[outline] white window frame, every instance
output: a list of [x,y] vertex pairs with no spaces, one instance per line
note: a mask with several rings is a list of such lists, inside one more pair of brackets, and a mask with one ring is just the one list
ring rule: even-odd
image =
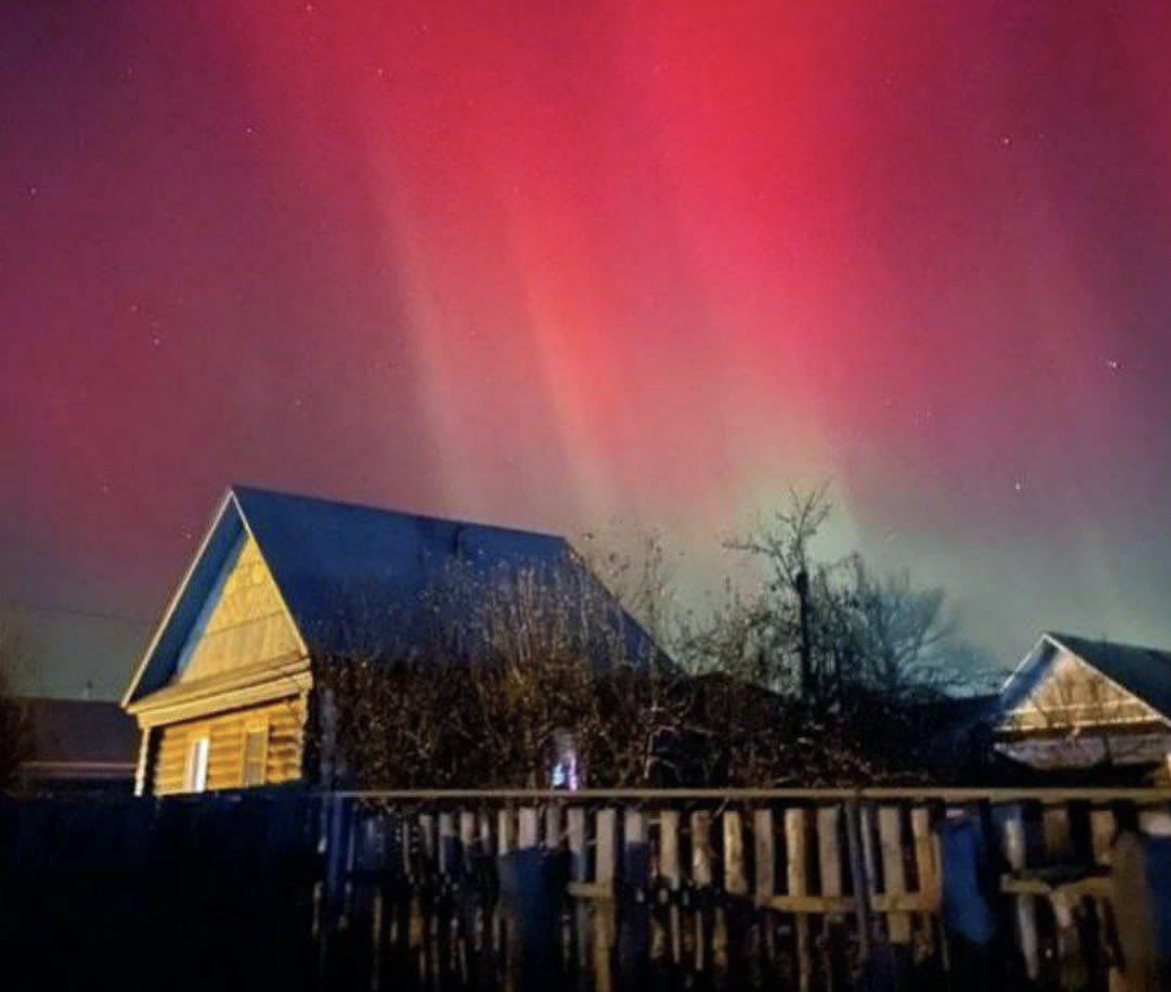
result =
[[207,785],[210,747],[210,736],[206,733],[189,738],[187,760],[185,774],[185,789],[189,792],[200,793],[206,791]]

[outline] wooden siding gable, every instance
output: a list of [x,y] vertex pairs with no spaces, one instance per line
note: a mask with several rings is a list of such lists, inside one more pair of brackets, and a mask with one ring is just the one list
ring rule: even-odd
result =
[[302,632],[256,537],[245,518],[234,492],[229,491],[218,509],[210,527],[155,632],[122,701],[123,708],[136,715],[157,696],[169,694],[182,687],[209,684],[262,662],[279,669],[296,660],[308,659],[308,650]]
[[178,659],[173,683],[186,683],[223,674],[231,670],[259,662],[274,661],[303,653],[301,640],[272,575],[254,538],[245,531],[224,565],[221,577],[213,587]]
[[1061,648],[1044,661],[1045,669],[1040,672],[1032,689],[1020,702],[1005,712],[1000,727],[1004,731],[1061,731],[1109,725],[1114,726],[1153,723],[1166,724],[1166,719],[1143,700],[1116,684],[1087,662],[1069,650]]
[[1168,725],[1168,720],[1140,697],[1120,685],[1070,649],[1047,636],[1039,642],[1009,679],[1002,692],[1005,710],[996,730],[1001,733],[1038,732],[1060,732],[1107,726],[1131,726],[1145,724]]

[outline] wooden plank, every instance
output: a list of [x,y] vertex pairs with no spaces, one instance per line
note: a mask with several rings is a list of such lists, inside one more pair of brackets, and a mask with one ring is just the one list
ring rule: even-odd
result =
[[577,965],[577,984],[579,992],[590,992],[592,985],[592,973],[589,951],[592,946],[591,919],[592,910],[576,887],[589,884],[589,863],[587,843],[587,831],[586,808],[575,804],[567,812],[567,841],[570,854],[570,894],[573,899],[573,958]]
[[938,944],[942,937],[942,923],[940,919],[942,898],[942,875],[940,861],[939,839],[931,829],[931,812],[926,806],[915,806],[911,812],[911,829],[918,890],[924,906],[918,922],[915,959],[920,962],[934,956]]
[[[839,916],[853,912],[856,907],[856,898],[851,895],[828,896],[813,894],[794,895],[790,894],[776,894],[766,899],[758,899],[760,907],[801,917],[834,915]],[[916,896],[905,895],[893,905],[900,913],[919,906]],[[878,895],[876,909],[884,913],[889,908],[882,895]]]
[[1140,831],[1146,835],[1163,837],[1171,835],[1171,814],[1165,804],[1142,806],[1138,814],[1138,823]]
[[552,802],[545,807],[544,814],[544,831],[543,846],[550,850],[556,850],[562,848],[565,838],[562,824],[564,809],[560,803]]
[[837,805],[819,807],[816,812],[816,823],[819,867],[821,882],[821,894],[828,896],[840,896],[843,892],[842,860],[839,833],[839,826],[841,815],[841,807]]
[[[462,914],[457,907],[455,918],[457,923],[456,944],[457,961],[461,983],[465,986],[469,983],[473,957],[482,951],[482,915],[480,907],[476,906],[470,913]],[[474,857],[478,844],[476,814],[473,810],[461,809],[458,813],[458,871],[463,884],[470,884]]]
[[455,851],[455,843],[457,836],[454,813],[445,810],[438,815],[438,868],[441,875],[450,875],[458,869],[458,865],[453,863]]
[[[830,806],[819,807],[816,812],[818,863],[821,882],[821,894],[828,897],[842,896],[844,892],[843,866],[839,827],[841,822],[842,808],[838,803]],[[847,980],[845,919],[842,913],[829,913],[825,918],[825,930],[822,944],[823,960],[823,972],[827,977],[829,990],[845,989]]]
[[518,817],[517,848],[522,850],[538,846],[538,829],[540,820],[538,808],[532,807],[523,807],[519,810]]
[[[665,810],[660,813],[660,853],[659,872],[666,886],[675,891],[680,889],[682,882],[680,851],[680,814],[674,810]],[[682,963],[682,945],[679,907],[672,902],[667,911],[668,929],[667,939],[669,952],[669,959],[674,966]]]
[[1092,851],[1095,863],[1099,865],[1109,864],[1109,855],[1114,840],[1116,829],[1115,817],[1113,811],[1108,808],[1094,808],[1090,814],[1090,824]]
[[623,818],[623,871],[625,886],[630,897],[623,907],[623,938],[619,956],[620,984],[623,989],[645,987],[649,979],[650,920],[651,910],[649,899],[650,873],[648,822],[646,813],[640,807],[626,807]]
[[[616,919],[614,903],[610,901],[595,904],[594,949],[593,968],[596,992],[610,992],[613,988],[613,950],[616,938]],[[595,881],[598,885],[613,888],[617,864],[616,811],[612,808],[604,808],[596,811],[595,826]]]
[[[1030,981],[1038,981],[1040,974],[1040,956],[1036,914],[1036,897],[1031,895],[1016,895],[1015,900],[1015,917],[1018,945],[1025,963],[1026,973]],[[1027,848],[1024,816],[1022,808],[1018,804],[1009,813],[1003,824],[1003,849],[1005,858],[1012,870],[1018,874],[1026,868]]]
[[[745,873],[743,834],[741,815],[737,810],[727,809],[721,814],[723,885],[724,891],[730,896],[745,896],[748,889]],[[730,925],[728,906],[719,902],[715,908],[712,933],[712,949],[711,962],[714,981],[717,989],[725,988],[729,980],[730,965],[734,963],[735,949],[729,943],[735,943],[735,927]]]
[[1118,838],[1112,851],[1114,899],[1118,935],[1125,968],[1124,975],[1126,992],[1161,992],[1166,987],[1159,975],[1160,966],[1154,920],[1154,907],[1146,870],[1146,855],[1141,835],[1125,829]]
[[[422,915],[422,945],[420,959],[420,972],[424,981],[438,987],[441,980],[439,938],[440,922],[437,915],[434,898],[424,898],[420,904]],[[417,818],[423,879],[433,879],[439,865],[439,847],[435,814],[423,812]]]
[[[505,806],[497,811],[497,830],[496,837],[498,857],[503,857],[515,850],[517,845],[517,815],[511,807]],[[505,962],[505,969],[511,976],[509,951],[510,935],[507,914],[499,904],[493,923],[493,943],[496,955]]]
[[[1092,809],[1089,816],[1092,853],[1096,866],[1108,866],[1111,861],[1111,851],[1117,831],[1114,812],[1109,808],[1096,807]],[[1113,924],[1113,914],[1111,908],[1111,893],[1105,897],[1095,897],[1092,903],[1101,943],[1106,943],[1104,936]],[[1110,992],[1124,992],[1125,982],[1116,953],[1108,952],[1106,956],[1107,964],[1107,987]]]
[[[710,891],[714,881],[712,860],[710,826],[710,813],[706,810],[696,810],[690,814],[689,825],[692,853],[691,878],[697,892]],[[709,913],[702,908],[697,908],[694,914],[694,966],[697,973],[704,976],[711,968],[711,924]]]
[[502,807],[497,814],[497,855],[506,855],[517,848],[517,819],[515,811],[508,807]]
[[722,816],[723,841],[724,847],[724,888],[730,895],[748,896],[749,888],[745,868],[744,834],[741,813],[736,810],[726,810]]
[[471,810],[461,810],[459,814],[459,828],[460,856],[465,872],[471,869],[472,861],[478,845],[478,839],[476,827],[476,813]]
[[[786,883],[787,895],[792,898],[798,898],[808,895],[809,885],[807,818],[805,810],[800,808],[787,808],[784,814],[784,824],[787,861]],[[814,965],[811,932],[808,919],[799,915],[795,921],[797,981],[799,992],[808,992],[812,985]]]
[[754,890],[757,898],[766,900],[775,894],[776,864],[776,849],[773,816],[771,808],[756,809],[753,814],[754,865]]
[[[882,806],[878,811],[879,844],[883,875],[883,889],[887,895],[898,897],[908,892],[901,832],[901,811],[897,806]],[[911,919],[908,913],[892,912],[887,917],[888,935],[893,944],[908,944],[911,939]]]
[[870,905],[875,886],[875,879],[866,871],[862,834],[863,825],[859,800],[850,800],[845,805],[845,824],[850,876],[853,881],[857,927],[857,953],[862,961],[870,961],[873,933]]
[[1074,853],[1070,813],[1069,807],[1064,804],[1051,804],[1044,807],[1042,813],[1043,832],[1047,857],[1051,864],[1066,864],[1072,860]]

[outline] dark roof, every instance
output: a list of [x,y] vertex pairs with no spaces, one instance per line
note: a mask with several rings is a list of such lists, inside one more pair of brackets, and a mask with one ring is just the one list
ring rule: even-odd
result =
[[[312,655],[344,655],[360,648],[406,654],[425,645],[428,626],[444,620],[421,608],[423,597],[450,576],[454,564],[482,579],[522,569],[566,570],[601,589],[601,585],[563,538],[546,534],[419,515],[235,485],[230,490],[127,695],[127,703],[167,684],[184,644],[227,559],[245,529],[254,537],[306,646]],[[653,642],[631,618],[622,613],[626,646],[634,655]]]
[[30,760],[39,764],[68,765],[82,764],[109,765],[123,764],[133,769],[137,756],[139,738],[135,721],[124,712],[116,702],[41,698],[27,698],[19,700],[28,731],[31,750]]
[[1045,636],[1082,658],[1119,686],[1138,697],[1165,717],[1171,720],[1171,652],[1145,647],[1121,644],[1107,641],[1096,641],[1057,632],[1047,632]]
[[929,733],[967,731],[979,723],[990,721],[1000,714],[1000,696],[997,692],[962,696],[946,695],[918,704],[916,708]]

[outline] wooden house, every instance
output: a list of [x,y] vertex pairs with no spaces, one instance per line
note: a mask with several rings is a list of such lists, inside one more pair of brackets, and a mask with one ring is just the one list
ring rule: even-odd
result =
[[1000,754],[1042,773],[1096,770],[1166,777],[1171,748],[1171,652],[1055,633],[1045,633],[1008,679],[1001,692],[999,714],[994,727],[994,747]]
[[[443,623],[443,616],[421,606],[422,596],[454,563],[480,574],[533,565],[567,567],[598,583],[562,537],[445,520],[251,488],[233,487],[225,496],[124,697],[123,707],[138,720],[141,736],[136,775],[137,793],[162,795],[316,779],[321,763],[306,736],[316,711],[315,673],[332,659],[349,656],[417,656],[428,649],[428,624]],[[624,634],[631,643],[647,636],[623,613]]]

